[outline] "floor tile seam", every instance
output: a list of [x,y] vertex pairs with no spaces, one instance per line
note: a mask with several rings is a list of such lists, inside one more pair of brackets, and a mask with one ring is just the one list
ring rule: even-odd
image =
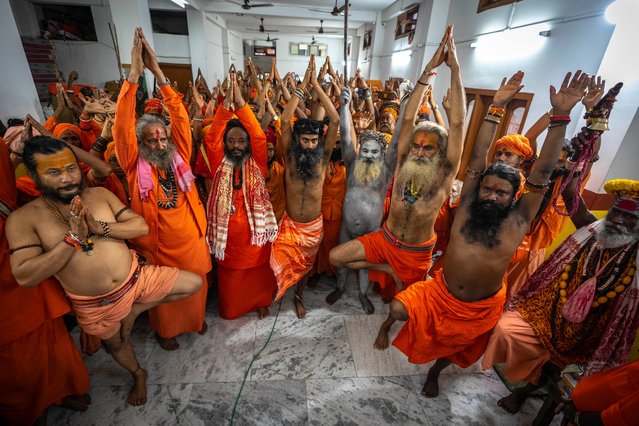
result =
[[345,316],[342,316],[344,327],[347,337],[347,339],[351,355],[353,366],[355,373],[355,377],[359,377],[359,373],[358,371],[357,364],[355,361],[355,357],[353,351],[353,343],[350,336]]

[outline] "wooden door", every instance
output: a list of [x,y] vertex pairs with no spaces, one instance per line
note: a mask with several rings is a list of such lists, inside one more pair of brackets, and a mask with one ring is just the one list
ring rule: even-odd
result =
[[189,89],[189,82],[193,83],[193,78],[192,73],[191,64],[181,64],[159,63],[160,67],[167,78],[172,82],[177,81],[178,85],[178,91],[186,96]]
[[[496,91],[492,90],[469,88],[465,88],[468,112],[467,115],[467,127],[462,157],[460,167],[457,178],[463,181],[472,152],[477,135],[486,115]],[[494,142],[503,136],[510,133],[522,133],[527,116],[534,94],[520,92],[515,97],[508,105],[499,125],[498,124],[496,135],[487,157],[492,160],[494,153]]]

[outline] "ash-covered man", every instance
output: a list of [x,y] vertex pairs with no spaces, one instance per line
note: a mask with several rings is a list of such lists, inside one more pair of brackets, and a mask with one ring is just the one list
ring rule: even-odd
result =
[[[386,136],[378,131],[364,130],[359,136],[359,154],[355,153],[354,136],[351,127],[350,105],[351,93],[348,88],[343,88],[340,97],[340,130],[343,159],[347,172],[346,193],[343,210],[342,225],[340,231],[340,243],[346,242],[379,229],[384,211],[384,201],[396,162],[397,156],[396,144],[392,141],[388,152],[386,152]],[[359,291],[359,298],[366,313],[370,314],[374,313],[374,307],[366,295],[369,285],[367,269],[360,269],[358,273]],[[327,296],[326,301],[330,304],[335,303],[344,293],[348,273],[348,269],[340,268],[338,273],[336,290]]]
[[141,405],[146,402],[147,394],[146,385],[147,373],[139,364],[129,338],[135,319],[141,312],[164,303],[184,298],[198,291],[202,285],[202,280],[198,275],[171,267],[141,266],[136,253],[128,248],[124,240],[137,238],[148,234],[149,229],[143,218],[134,213],[120,202],[114,194],[102,188],[87,188],[75,155],[63,141],[47,137],[38,137],[30,140],[24,147],[24,164],[42,192],[42,196],[14,212],[9,218],[6,229],[8,242],[12,251],[11,268],[18,284],[24,287],[34,287],[53,274],[58,279],[73,304],[78,322],[85,332],[102,339],[112,357],[133,376],[134,383],[127,402],[133,405]]
[[[323,235],[321,208],[324,179],[335,143],[340,119],[337,111],[317,80],[314,57],[312,56],[303,81],[287,104],[282,115],[282,135],[281,140],[285,161],[285,177],[287,204],[277,238],[272,247],[270,264],[276,276],[278,289],[275,300],[281,298],[287,289],[297,284],[294,301],[297,318],[303,318],[306,314],[306,309],[303,303],[303,292],[309,278],[308,274],[312,267]],[[323,122],[307,119],[298,119],[291,130],[290,121],[299,102],[305,95],[305,90],[309,84],[316,93],[329,119],[329,124],[325,136],[323,130]]]

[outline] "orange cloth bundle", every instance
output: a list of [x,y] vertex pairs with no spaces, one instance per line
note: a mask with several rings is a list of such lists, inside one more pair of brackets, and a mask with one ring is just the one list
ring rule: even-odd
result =
[[323,235],[323,219],[321,214],[313,221],[306,223],[299,223],[292,220],[285,212],[280,224],[277,238],[273,244],[270,259],[270,265],[276,277],[278,287],[275,301],[281,298],[288,289],[294,285],[306,275],[313,266]]
[[408,312],[409,318],[392,344],[407,355],[411,363],[427,363],[433,360],[444,357],[461,367],[465,368],[476,362],[484,352],[492,330],[500,318],[506,299],[506,288],[505,281],[497,293],[487,298],[473,302],[465,302],[456,298],[449,291],[442,273],[437,271],[432,279],[415,283],[397,295],[396,299],[402,303]]

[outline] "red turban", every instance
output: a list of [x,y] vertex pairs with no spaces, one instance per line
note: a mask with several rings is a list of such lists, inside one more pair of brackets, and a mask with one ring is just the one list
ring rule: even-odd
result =
[[53,131],[54,136],[58,137],[56,138],[61,138],[62,134],[66,131],[70,131],[74,133],[80,138],[81,136],[81,132],[80,128],[74,125],[66,123],[60,123],[55,126],[55,127]]
[[533,154],[533,150],[530,146],[529,140],[524,136],[517,134],[508,134],[496,141],[495,147],[496,149],[502,146],[506,146],[507,149],[524,158],[525,159],[531,158]]

